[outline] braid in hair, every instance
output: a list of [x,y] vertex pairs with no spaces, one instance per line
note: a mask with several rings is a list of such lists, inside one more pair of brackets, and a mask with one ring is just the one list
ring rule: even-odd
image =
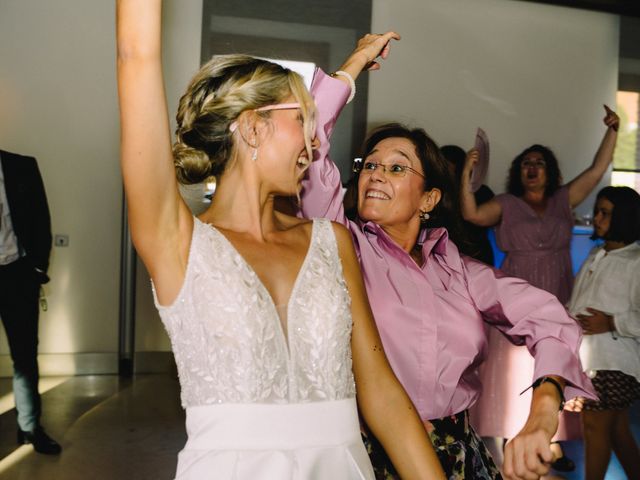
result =
[[[289,95],[301,96],[298,85],[303,85],[298,75],[274,63],[244,55],[220,55],[212,58],[195,76],[180,101],[177,116],[176,140],[173,146],[174,162],[178,181],[184,184],[200,183],[210,176],[219,176],[225,169],[234,151],[234,137],[229,127],[243,111],[255,109],[267,105],[280,102]],[[304,98],[298,99],[306,106],[313,101],[305,89]],[[260,112],[266,118],[270,112]]]

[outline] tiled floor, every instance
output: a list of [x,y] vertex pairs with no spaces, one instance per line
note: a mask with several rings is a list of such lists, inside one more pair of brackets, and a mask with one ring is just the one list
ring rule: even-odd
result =
[[43,423],[51,436],[60,442],[64,449],[59,458],[36,454],[30,445],[17,448],[15,442],[15,411],[7,411],[0,418],[0,480],[88,480],[155,480],[172,479],[175,472],[176,456],[186,440],[184,429],[184,415],[179,403],[177,379],[164,375],[144,375],[131,380],[122,380],[114,376],[91,376],[73,377],[58,386],[43,394]]
[[[179,403],[178,379],[167,375],[143,375],[131,380],[124,380],[114,376],[81,376],[66,379],[43,394],[43,422],[49,433],[62,444],[64,451],[59,457],[51,457],[34,453],[31,446],[18,447],[15,443],[15,410],[10,410],[0,415],[0,480],[155,480],[172,479],[175,472],[176,456],[186,440],[184,428],[184,415]],[[583,455],[581,442],[569,442],[565,451],[579,465],[574,473],[548,477],[558,479],[577,480],[583,478]],[[626,478],[614,458],[607,475],[607,480],[616,480]],[[640,440],[640,402],[633,409],[633,426],[636,437]],[[11,390],[11,379],[0,379],[0,399]]]

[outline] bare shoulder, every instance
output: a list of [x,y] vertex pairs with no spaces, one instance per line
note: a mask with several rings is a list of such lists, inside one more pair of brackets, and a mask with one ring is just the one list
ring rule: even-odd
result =
[[351,233],[347,227],[340,223],[335,222],[331,222],[335,236],[339,254],[343,262],[343,266],[354,265],[358,263]]
[[337,222],[331,221],[331,224],[333,228],[335,236],[336,236],[336,240],[339,246],[345,245],[350,247],[352,244],[352,239],[351,234],[347,227],[342,224]]

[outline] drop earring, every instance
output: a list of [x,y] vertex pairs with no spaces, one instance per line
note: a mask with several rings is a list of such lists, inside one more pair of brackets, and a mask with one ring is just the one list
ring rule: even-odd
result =
[[253,151],[251,159],[255,162],[257,160],[258,152],[257,148],[254,148]]
[[419,216],[421,223],[425,224],[429,219],[430,218],[430,214],[428,212],[424,211],[420,211]]

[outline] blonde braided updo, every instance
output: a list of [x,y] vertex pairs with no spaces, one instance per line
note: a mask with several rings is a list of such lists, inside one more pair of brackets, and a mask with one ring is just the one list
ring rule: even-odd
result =
[[[267,105],[281,103],[292,94],[300,104],[304,123],[305,143],[311,159],[311,141],[315,128],[313,120],[314,105],[311,97],[299,75],[277,64],[245,55],[221,55],[214,57],[198,71],[190,83],[185,94],[181,97],[177,114],[176,140],[173,146],[174,161],[178,182],[185,184],[200,183],[210,176],[219,176],[224,170],[234,151],[234,137],[229,127],[243,111],[256,109]],[[271,112],[257,112],[267,118]]]

